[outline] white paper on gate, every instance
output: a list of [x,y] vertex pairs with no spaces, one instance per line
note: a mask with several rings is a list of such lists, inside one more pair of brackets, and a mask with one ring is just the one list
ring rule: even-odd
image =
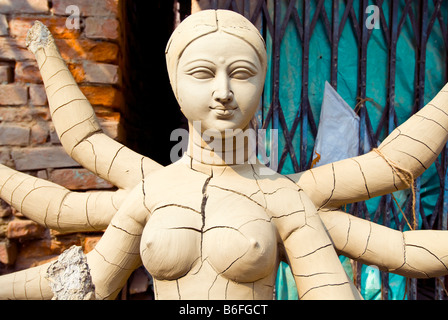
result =
[[317,136],[315,143],[313,159],[314,166],[319,166],[352,157],[358,156],[359,140],[359,117],[345,101],[328,82],[325,82],[325,87]]

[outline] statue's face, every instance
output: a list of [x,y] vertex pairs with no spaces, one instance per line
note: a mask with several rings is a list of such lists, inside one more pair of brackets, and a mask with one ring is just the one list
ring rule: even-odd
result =
[[221,32],[215,32],[195,40],[185,49],[179,61],[177,72],[177,97],[183,113],[190,122],[200,121],[202,130],[217,130],[222,133],[227,129],[243,129],[247,127],[259,104],[264,82],[265,72],[254,49],[245,41],[234,36]]

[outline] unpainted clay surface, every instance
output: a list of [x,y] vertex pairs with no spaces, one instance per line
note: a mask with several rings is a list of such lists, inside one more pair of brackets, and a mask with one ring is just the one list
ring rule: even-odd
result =
[[[28,46],[35,55],[45,86],[53,122],[66,152],[83,166],[116,186],[118,191],[76,193],[50,182],[21,173],[4,166],[0,167],[0,196],[27,217],[49,228],[64,231],[106,230],[96,247],[86,255],[87,267],[80,252],[70,251],[55,265],[44,265],[0,277],[0,299],[18,299],[85,298],[95,285],[95,299],[114,299],[134,270],[143,264],[153,277],[156,299],[272,299],[278,263],[285,260],[291,266],[300,299],[361,299],[360,295],[346,274],[338,258],[340,254],[387,271],[411,277],[429,278],[448,274],[448,233],[444,231],[396,231],[350,215],[340,210],[341,206],[411,187],[413,180],[432,164],[445,145],[448,137],[448,87],[443,88],[431,102],[397,129],[376,149],[366,154],[284,177],[253,159],[250,143],[231,144],[247,131],[259,103],[265,78],[267,61],[264,42],[256,28],[241,15],[225,10],[206,10],[192,15],[183,21],[172,35],[166,50],[168,72],[174,93],[189,123],[189,146],[181,160],[165,167],[131,150],[105,135],[101,130],[91,105],[81,92],[61,57],[48,30],[39,22],[29,31]],[[54,285],[53,278],[62,276],[71,285],[66,288]],[[70,296],[69,288],[76,286],[80,285],[82,295]],[[80,261],[63,268],[63,261]],[[85,277],[89,268],[93,286]]]

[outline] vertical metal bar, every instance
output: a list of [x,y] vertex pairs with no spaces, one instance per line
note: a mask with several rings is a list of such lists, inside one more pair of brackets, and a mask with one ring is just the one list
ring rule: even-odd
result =
[[[359,16],[360,18],[359,25],[361,29],[361,40],[359,44],[359,56],[358,79],[358,98],[362,101],[366,98],[366,85],[367,63],[367,54],[368,30],[366,26],[365,22],[367,18],[366,9],[368,5],[368,0],[360,0],[360,12]],[[359,148],[359,154],[363,154],[365,149],[364,145],[366,128],[366,116],[365,103],[361,102],[360,104],[359,117],[360,115]]]
[[[442,184],[443,200],[443,204],[439,214],[442,216],[439,218],[441,221],[440,230],[447,230],[448,228],[448,170],[448,145],[447,143],[443,151],[443,162],[444,179]],[[443,286],[446,279],[446,275],[445,277],[439,277],[439,282],[442,283],[438,286],[437,295],[437,299],[441,300],[447,297]]]
[[308,129],[308,123],[309,101],[308,93],[309,85],[309,57],[310,35],[311,31],[310,26],[310,0],[304,0],[303,5],[303,15],[304,13],[303,22],[303,44],[302,67],[302,91],[301,95],[300,140],[300,170],[305,170],[307,163],[307,155],[308,143],[307,139]]
[[425,78],[426,60],[426,52],[428,36],[428,0],[421,0],[420,3],[421,7],[419,11],[420,11],[420,35],[418,51],[417,72],[418,77],[417,78],[417,90],[416,111],[420,110],[424,105]]
[[332,24],[331,47],[331,77],[330,79],[332,87],[337,91],[337,82],[338,60],[338,56],[339,34],[339,0],[333,0],[332,7]]
[[[280,53],[281,37],[280,39],[281,13],[281,4],[280,0],[274,0],[274,18],[273,25],[274,23],[273,44],[273,64],[272,68],[273,78],[273,94],[272,101],[273,105],[272,124],[272,130],[279,130],[279,110],[280,106],[279,93]],[[280,146],[277,145],[273,145],[273,141],[271,139],[271,152]],[[276,154],[280,154],[277,150]],[[277,169],[280,171],[281,167]]]
[[[387,76],[387,98],[385,112],[388,112],[388,122],[387,131],[389,135],[396,127],[395,118],[395,89],[396,61],[398,33],[398,10],[399,0],[392,0],[390,8],[389,25],[388,31],[390,32],[389,37]],[[392,208],[393,204],[391,195],[386,195],[386,206],[384,224],[386,227],[390,227],[392,212]],[[388,299],[389,275],[383,272],[382,275],[383,299]]]
[[244,0],[243,9],[243,13],[245,17],[249,19],[250,17],[250,12],[251,14],[250,8],[251,10],[250,5],[250,0]]
[[[415,103],[413,113],[415,113],[423,107],[424,103],[425,78],[426,58],[426,48],[428,36],[427,34],[428,28],[428,0],[419,0],[418,17],[418,21],[419,23],[417,43],[418,42],[416,68],[416,82]],[[421,182],[419,176],[415,182],[416,194],[415,205],[416,216],[418,220],[420,210],[420,188]],[[417,299],[417,279],[411,279],[410,284],[409,299],[413,300]]]
[[[367,17],[365,10],[368,4],[368,0],[359,0],[359,21],[357,21],[353,6],[353,1],[349,1],[346,6],[350,6],[350,14],[353,20],[353,26],[355,31],[357,31],[358,41],[358,53],[359,61],[358,66],[357,95],[360,100],[365,99],[366,95],[366,65],[367,51],[368,31],[365,24]],[[366,115],[365,112],[364,103],[361,103],[359,113],[360,118],[359,133],[359,154],[364,154],[364,139]],[[361,202],[356,204],[354,214],[355,216],[363,218],[365,213],[364,207]],[[356,263],[356,272],[358,276],[358,289],[361,285],[362,263]]]
[[[441,212],[442,217],[441,229],[446,231],[448,228],[448,143],[444,147],[442,158],[445,160],[442,162],[443,166],[444,177],[442,186],[443,198]],[[448,50],[448,21],[446,25],[440,22],[441,29],[443,29],[443,31],[445,42],[445,50]],[[448,287],[448,277],[444,275],[440,280],[443,286]],[[441,291],[438,299],[446,299],[447,297],[445,290]],[[444,61],[446,62],[445,68],[448,69],[448,61]],[[442,17],[441,11],[440,16]],[[445,78],[445,83],[447,80]]]

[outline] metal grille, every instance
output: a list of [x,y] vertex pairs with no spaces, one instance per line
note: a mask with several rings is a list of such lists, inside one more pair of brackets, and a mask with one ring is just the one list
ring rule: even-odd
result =
[[[414,54],[415,60],[414,73],[408,76],[414,78],[414,101],[411,114],[423,107],[426,94],[433,95],[437,92],[425,92],[428,71],[442,73],[446,80],[447,60],[435,70],[427,70],[427,44],[432,32],[437,28],[443,39],[443,50],[448,52],[448,24],[445,20],[448,9],[448,1],[436,0],[380,0],[376,1],[360,0],[331,0],[331,10],[325,0],[228,0],[222,1],[210,0],[208,4],[210,8],[230,9],[239,12],[260,27],[266,38],[270,38],[268,50],[270,54],[270,76],[267,80],[272,88],[268,106],[261,111],[260,126],[264,129],[268,128],[281,129],[284,140],[284,149],[279,151],[279,172],[283,167],[288,157],[295,173],[309,168],[311,163],[309,151],[313,149],[313,141],[307,138],[308,131],[315,137],[317,133],[317,124],[310,103],[310,80],[314,75],[310,74],[309,65],[310,42],[315,34],[315,27],[319,22],[324,29],[327,41],[331,48],[328,80],[336,90],[338,85],[338,63],[341,58],[339,43],[344,28],[352,28],[358,50],[347,54],[358,55],[356,95],[356,111],[360,117],[360,155],[364,149],[363,141],[367,138],[372,146],[400,124],[396,114],[396,74],[397,54]],[[375,128],[369,116],[369,100],[367,93],[368,47],[371,41],[373,29],[365,26],[369,15],[367,7],[374,4],[379,10],[380,27],[387,50],[387,76],[386,83],[377,85],[386,87],[386,95],[385,104],[381,105],[381,117]],[[301,46],[301,88],[291,88],[300,99],[293,122],[288,123],[279,95],[281,56],[280,52],[287,28],[291,23],[295,26]],[[421,200],[421,182],[419,177],[415,182],[417,219],[422,229],[447,230],[448,192],[448,156],[445,147],[435,164],[440,183],[439,193],[432,214],[425,214]],[[365,202],[353,204],[349,209],[351,214],[388,226],[393,225],[400,230],[406,230],[406,221],[395,204],[391,195],[381,196],[377,211],[369,214]],[[405,25],[413,36],[414,52],[397,52],[397,45]],[[434,291],[432,297],[436,299],[446,299],[445,276],[434,280]],[[406,290],[408,299],[417,299],[417,279],[409,279]],[[389,299],[388,274],[382,272],[382,299]],[[405,216],[411,217],[411,202],[409,198],[403,209]],[[360,273],[357,274],[355,283],[360,283]]]

